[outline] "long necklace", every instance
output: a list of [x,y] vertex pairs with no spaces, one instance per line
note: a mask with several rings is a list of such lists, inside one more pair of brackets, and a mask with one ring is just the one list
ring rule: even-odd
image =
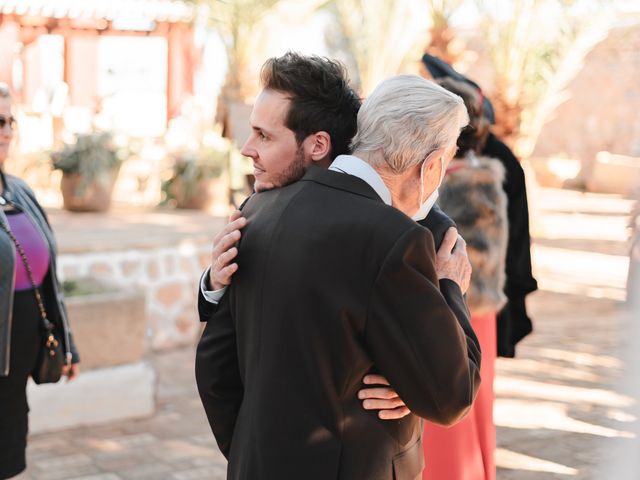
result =
[[[0,221],[0,226],[7,234],[14,244],[21,259],[30,282],[34,293],[43,325],[47,333],[47,340],[44,345],[50,349],[58,347],[58,342],[53,333],[53,324],[48,320],[41,293],[35,282],[32,270],[28,261],[26,253],[20,242],[15,236],[8,225],[4,221]],[[10,205],[19,212],[22,212],[22,209],[16,205],[7,201],[1,194],[0,197],[0,206]]]

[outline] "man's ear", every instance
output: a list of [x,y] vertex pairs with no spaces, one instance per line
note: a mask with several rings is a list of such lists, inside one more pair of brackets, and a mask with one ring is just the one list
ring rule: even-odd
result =
[[425,170],[425,174],[433,171],[434,170],[438,170],[438,174],[440,174],[441,162],[437,160],[446,153],[446,147],[441,148],[437,149],[430,153],[426,158],[427,165]]
[[332,146],[330,135],[324,131],[319,131],[312,134],[306,139],[309,157],[312,161],[317,162],[330,158]]

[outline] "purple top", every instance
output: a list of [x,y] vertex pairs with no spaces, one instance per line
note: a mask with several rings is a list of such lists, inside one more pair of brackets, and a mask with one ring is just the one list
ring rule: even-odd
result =
[[[50,259],[48,246],[43,236],[29,218],[26,214],[18,212],[5,212],[12,232],[22,247],[25,253],[32,272],[34,281],[37,287],[41,285],[48,271]],[[16,264],[15,291],[28,290],[32,288],[32,286],[20,255],[16,248]]]

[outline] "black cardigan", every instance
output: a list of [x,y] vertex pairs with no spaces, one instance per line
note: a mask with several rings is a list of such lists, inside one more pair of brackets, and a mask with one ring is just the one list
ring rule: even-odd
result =
[[490,134],[481,154],[498,159],[504,165],[506,172],[503,188],[507,196],[508,240],[507,247],[505,293],[508,299],[507,303],[499,313],[497,317],[497,339],[498,355],[505,357],[515,357],[515,345],[532,331],[532,323],[526,311],[525,298],[527,294],[537,290],[537,283],[532,274],[530,243],[528,206],[524,173],[521,165],[510,149],[494,135]]

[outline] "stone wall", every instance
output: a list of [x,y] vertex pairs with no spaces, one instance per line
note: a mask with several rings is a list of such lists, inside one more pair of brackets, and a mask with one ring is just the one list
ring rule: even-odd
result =
[[139,289],[128,289],[128,291],[106,291],[90,294],[66,297],[66,307],[76,346],[80,354],[83,374],[89,370],[136,363],[142,360],[147,350],[145,339],[147,326],[146,305],[144,292]]
[[184,241],[175,246],[166,246],[158,248],[141,248],[118,251],[75,253],[62,253],[59,258],[59,274],[62,279],[91,277],[124,287],[143,290],[146,297],[146,334],[149,348],[160,349],[192,343],[200,332],[200,324],[197,314],[197,283],[204,268],[209,264],[210,244]]

